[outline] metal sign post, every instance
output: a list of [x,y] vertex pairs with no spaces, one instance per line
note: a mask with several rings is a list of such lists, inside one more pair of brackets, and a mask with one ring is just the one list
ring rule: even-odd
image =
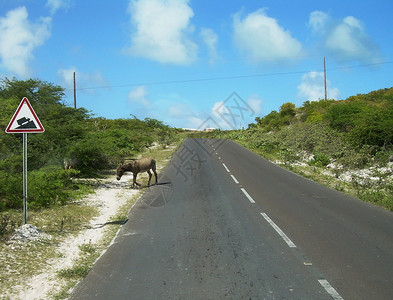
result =
[[23,210],[24,220],[24,224],[27,224],[28,217],[27,214],[27,133],[23,133]]
[[12,118],[5,131],[7,133],[23,133],[23,208],[24,222],[26,225],[28,220],[27,209],[27,133],[40,133],[44,132],[44,128],[41,123],[33,109],[27,98],[25,96],[22,100]]

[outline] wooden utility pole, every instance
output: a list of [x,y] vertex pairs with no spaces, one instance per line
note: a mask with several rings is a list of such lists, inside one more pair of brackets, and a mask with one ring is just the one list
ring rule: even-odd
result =
[[327,99],[327,86],[326,71],[326,60],[324,56],[324,89],[325,96],[324,98],[326,102]]
[[77,108],[76,101],[76,74],[77,73],[73,72],[73,80],[74,96],[74,106],[75,110]]

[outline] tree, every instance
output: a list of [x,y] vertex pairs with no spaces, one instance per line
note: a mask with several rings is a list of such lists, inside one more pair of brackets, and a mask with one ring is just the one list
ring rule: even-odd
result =
[[39,106],[54,104],[63,104],[62,99],[64,95],[64,88],[52,84],[47,82],[36,79],[22,80],[17,80],[15,77],[11,80],[7,78],[1,80],[0,91],[0,99],[17,99],[20,101],[23,97],[27,97],[34,107],[35,102],[41,105]]
[[[86,131],[86,127],[83,121],[87,119],[89,116],[86,110],[82,108],[76,110],[64,105],[62,99],[64,92],[64,88],[40,80],[30,79],[26,81],[6,78],[1,81],[0,90],[0,99],[2,107],[0,111],[0,124],[4,129],[10,120],[18,105],[23,97],[27,97],[31,103],[45,128],[45,133],[29,135],[28,141],[29,147],[29,162],[28,166],[30,170],[39,168],[50,163],[55,163],[60,164],[61,159],[70,143],[83,137]],[[5,134],[3,130],[0,134],[1,153],[0,157],[3,161],[0,167],[9,168],[19,170],[20,166],[19,158],[21,151],[21,134]]]
[[393,145],[393,105],[389,105],[391,106],[383,109],[374,108],[370,109],[355,122],[355,126],[350,135],[355,144],[362,145],[364,144],[382,147],[389,146]]
[[304,102],[302,107],[300,109],[301,113],[301,121],[303,121],[309,123],[315,123],[323,121],[328,108],[336,102],[335,100],[322,100],[318,101],[308,101]]
[[358,119],[367,108],[366,103],[355,101],[357,102],[341,102],[331,106],[326,113],[325,118],[333,129],[339,130],[343,132],[348,132],[352,130],[355,126],[355,124]]
[[279,112],[281,117],[289,116],[290,117],[294,117],[296,114],[296,108],[295,104],[288,102],[281,105],[280,110]]

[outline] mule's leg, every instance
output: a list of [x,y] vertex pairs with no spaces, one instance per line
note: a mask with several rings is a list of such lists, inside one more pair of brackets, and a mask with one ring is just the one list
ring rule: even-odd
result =
[[133,186],[134,188],[136,184],[139,188],[141,185],[140,184],[136,182],[137,174],[139,173],[133,173]]
[[149,188],[150,186],[150,184],[152,175],[149,169],[147,172],[149,176],[148,185]]
[[157,180],[158,182],[157,177],[157,173],[155,167],[153,170],[155,177],[155,183],[157,186]]
[[156,185],[158,181],[157,176],[156,167],[156,163],[155,160],[152,166],[152,171],[154,172],[155,178],[155,183]]
[[133,179],[132,188],[135,188],[136,178],[135,174],[133,174]]

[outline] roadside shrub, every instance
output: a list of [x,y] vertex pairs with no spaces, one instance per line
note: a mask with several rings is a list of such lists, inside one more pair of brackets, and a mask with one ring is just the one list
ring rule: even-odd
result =
[[366,103],[360,102],[341,102],[334,105],[330,106],[326,113],[325,118],[329,123],[332,128],[345,132],[349,132],[354,128],[356,123],[358,119],[367,108]]
[[5,240],[14,233],[15,229],[21,226],[22,224],[22,218],[18,217],[14,214],[11,214],[4,213],[0,214],[0,241]]
[[329,156],[323,153],[317,152],[313,154],[315,155],[314,156],[313,159],[308,162],[309,165],[312,166],[323,167],[327,166],[330,162],[330,160]]
[[357,196],[365,201],[384,207],[389,210],[393,212],[393,187],[392,185],[388,185],[385,189],[369,189],[361,187],[358,187],[357,192]]
[[373,151],[374,151],[373,147],[366,145],[360,148],[347,147],[343,149],[343,153],[342,155],[338,160],[339,163],[348,168],[362,168],[366,166],[371,162],[373,155]]
[[381,166],[385,166],[387,163],[392,162],[393,162],[393,146],[388,147],[382,148],[381,147],[380,151],[377,151],[374,157],[374,161]]
[[0,171],[0,211],[3,211],[7,209],[14,209],[22,207],[22,200],[23,188],[22,184],[23,180],[21,173],[18,174],[21,176],[15,176],[13,172]]
[[365,113],[359,119],[356,123],[355,127],[350,134],[351,137],[355,145],[375,145],[381,147],[393,144],[393,104],[391,107],[387,107],[384,109],[370,109]]
[[72,189],[75,187],[71,179],[80,173],[76,170],[64,170],[60,169],[58,170],[49,172],[45,171],[33,171],[28,174],[28,205],[31,207],[36,209],[44,207],[48,207],[56,205],[65,205],[72,197]]
[[[72,178],[78,175],[80,173],[75,170],[67,170],[57,169],[59,170],[47,171],[29,171],[27,180],[28,186],[28,203],[29,207],[36,209],[43,207],[48,207],[54,205],[64,205],[72,198],[72,190],[76,189],[76,185],[72,182]],[[10,209],[21,209],[23,206],[23,179],[22,174],[17,174],[21,176],[11,175],[4,171],[0,171],[0,212]]]
[[77,163],[75,169],[79,170],[82,176],[95,176],[98,170],[102,170],[108,167],[109,161],[103,143],[101,143],[97,140],[91,139],[85,139],[73,144],[68,150],[67,157],[71,157],[76,159]]

